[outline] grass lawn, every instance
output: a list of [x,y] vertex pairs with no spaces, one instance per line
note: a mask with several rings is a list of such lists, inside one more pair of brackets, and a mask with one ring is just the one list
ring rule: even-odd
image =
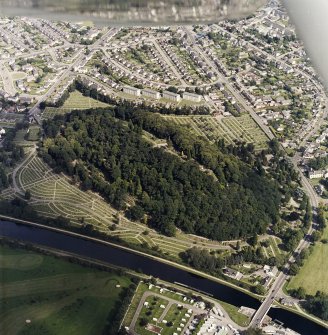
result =
[[23,146],[27,145],[31,145],[31,143],[27,142],[27,129],[21,129],[16,132],[16,135],[14,140],[15,144]]
[[62,115],[70,112],[76,109],[80,110],[92,108],[100,108],[109,107],[109,105],[100,101],[94,99],[89,97],[84,96],[78,91],[73,91],[69,96],[62,107],[57,108],[55,107],[47,107],[42,114],[41,117],[42,120],[46,119],[50,119],[57,115]]
[[62,108],[66,109],[86,109],[100,107],[108,107],[109,105],[89,97],[83,96],[79,91],[75,91],[70,94],[68,99],[65,102]]
[[40,136],[39,137],[40,133],[40,128],[41,127],[37,126],[34,125],[29,127],[29,131],[27,136],[27,140],[30,141],[38,141]]
[[267,147],[267,137],[249,115],[246,114],[239,117],[228,117],[224,118],[220,121],[212,116],[173,116],[171,115],[163,117],[179,125],[184,125],[190,128],[194,131],[195,135],[204,137],[211,142],[216,142],[219,138],[223,138],[227,144],[232,143],[236,140],[240,141],[241,140],[247,143],[253,143],[256,149],[262,149]]
[[[115,304],[119,301],[121,292],[131,284],[130,278],[77,265],[53,257],[18,249],[13,249],[6,246],[0,246],[0,257],[1,283],[2,291],[0,317],[1,321],[1,335],[36,335],[49,334],[78,335],[101,334],[107,319],[114,311]],[[30,319],[30,323],[25,322]]]
[[250,318],[243,314],[239,312],[238,313],[239,308],[233,305],[220,301],[219,302],[224,309],[228,314],[232,320],[236,323],[241,326],[248,326],[250,321]]
[[15,73],[11,73],[12,80],[17,80],[26,78],[26,73],[22,72],[13,72]]
[[[298,274],[294,277],[291,280],[286,289],[294,289],[300,287],[304,287],[307,293],[313,295],[319,290],[324,292],[328,295],[328,245],[321,242],[317,242],[310,256],[305,262],[304,266],[302,266]],[[328,228],[326,228],[322,237],[322,239],[328,239]]]

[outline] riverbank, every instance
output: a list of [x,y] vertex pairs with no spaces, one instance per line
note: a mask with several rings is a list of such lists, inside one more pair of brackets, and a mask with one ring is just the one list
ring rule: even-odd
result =
[[189,266],[184,265],[159,257],[137,250],[124,246],[111,242],[105,241],[101,239],[81,234],[64,229],[58,228],[20,219],[2,215],[0,215],[0,219],[9,220],[17,223],[35,227],[61,233],[66,235],[75,237],[100,243],[124,250],[130,253],[134,253],[141,256],[146,257],[177,268],[211,280],[230,287],[240,291],[258,300],[264,299],[264,297],[251,292],[234,284],[217,277],[213,276],[192,268]]
[[[223,285],[216,280],[211,280],[192,271],[188,268],[176,267],[166,262],[161,262],[153,257],[147,257],[133,251],[123,249],[109,243],[105,243],[94,238],[88,238],[85,236],[72,233],[64,234],[67,232],[62,233],[59,228],[44,229],[38,224],[18,224],[6,221],[2,221],[0,225],[1,235],[11,238],[25,241],[32,244],[41,244],[51,248],[62,250],[66,252],[76,253],[84,257],[88,257],[93,259],[136,271],[142,270],[146,274],[163,280],[172,283],[176,282],[214,297],[214,298],[240,307],[242,305],[256,309],[260,306],[260,302],[256,299],[245,293],[240,290],[235,289],[227,285]],[[272,318],[282,321],[286,327],[294,329],[300,333],[306,335],[327,335],[327,329],[321,327],[315,323],[290,311],[274,308],[269,311],[268,315]]]
[[21,334],[28,335],[43,334],[46,328],[48,333],[57,334],[84,335],[104,333],[107,323],[115,324],[118,309],[129,288],[133,284],[132,277],[124,273],[113,270],[103,271],[94,267],[87,267],[43,252],[32,251],[27,248],[23,248],[12,243],[0,243],[0,263],[1,275],[0,282],[2,291],[1,300],[1,335],[16,335]]

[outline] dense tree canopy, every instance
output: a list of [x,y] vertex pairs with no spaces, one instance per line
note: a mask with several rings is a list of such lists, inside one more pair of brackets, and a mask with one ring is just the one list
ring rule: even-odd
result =
[[321,318],[324,320],[328,320],[328,295],[323,293],[323,292],[318,291],[315,296],[311,297],[308,298],[306,303],[305,306],[308,311]]
[[[214,146],[199,138],[195,138],[188,130],[169,123],[154,113],[149,113],[131,106],[123,104],[109,111],[76,111],[64,117],[58,117],[43,124],[47,138],[44,142],[42,153],[44,159],[59,171],[64,171],[75,178],[84,189],[92,189],[100,193],[117,209],[124,210],[131,219],[146,219],[151,226],[168,235],[174,235],[177,227],[188,233],[192,233],[220,240],[242,237],[264,232],[268,224],[278,216],[280,197],[276,184],[264,176],[260,176],[256,171],[233,155],[224,153]],[[145,137],[143,129],[160,138],[167,140],[185,159],[164,148],[158,148]],[[204,172],[200,164],[214,173]]]

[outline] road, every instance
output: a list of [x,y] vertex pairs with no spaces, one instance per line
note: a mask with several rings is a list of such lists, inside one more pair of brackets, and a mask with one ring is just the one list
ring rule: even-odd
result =
[[[168,304],[163,312],[161,316],[158,320],[159,324],[163,320],[169,309],[172,305],[177,304],[177,300],[175,300],[152,291],[146,291],[143,295],[139,303],[130,325],[129,330],[130,334],[137,335],[134,329],[139,316],[144,304],[148,297],[156,296],[158,298],[167,300]],[[228,324],[232,325],[236,329],[245,329],[235,323],[224,310],[224,308],[214,300],[212,300],[213,304],[217,307],[222,311],[224,311],[224,314],[222,318],[217,316],[213,314],[214,317],[219,320],[220,325],[228,327]],[[178,302],[184,308],[193,310],[192,316],[198,315],[207,314],[207,311],[196,307],[192,305],[181,302]],[[190,321],[186,323],[184,328],[181,334],[185,334],[192,319],[191,316]]]
[[36,150],[36,146],[34,146],[29,154],[19,165],[15,167],[12,174],[13,186],[14,189],[17,194],[24,195],[24,191],[18,186],[16,178],[17,173],[21,168],[23,166],[28,162],[30,158],[34,155]]
[[[313,233],[314,229],[315,221],[313,221],[305,237],[301,240],[299,244],[288,261],[285,265],[283,269],[279,274],[262,304],[253,317],[250,326],[259,327],[261,323],[265,316],[268,312],[278,293],[282,288],[285,284],[288,278],[288,271],[291,264],[295,262],[294,254],[295,256],[298,254],[304,249],[310,247],[310,242],[305,238]],[[311,185],[306,177],[300,171],[301,181],[304,190],[308,196],[313,210],[313,218],[315,219],[316,215],[316,211],[319,204],[317,196]],[[299,171],[297,164],[297,158],[295,158],[290,161],[294,164],[295,169]]]
[[242,96],[230,83],[227,78],[223,76],[214,63],[200,48],[197,44],[195,39],[193,35],[195,33],[191,29],[185,28],[185,32],[187,33],[190,44],[194,51],[200,55],[206,63],[218,77],[221,83],[225,84],[225,86],[235,98],[242,106],[252,117],[259,126],[267,136],[269,139],[273,139],[274,136],[269,128],[264,124],[262,120],[248,104]]
[[[197,44],[191,29],[185,28],[191,46],[204,60],[207,64],[217,75],[225,86],[235,98],[237,102],[241,104],[244,109],[248,112],[268,137],[268,138],[273,140],[274,136],[268,127],[263,122],[253,109],[242,96],[238,90],[234,88],[227,78],[220,73],[212,60],[201,50]],[[277,294],[287,281],[288,277],[288,271],[291,264],[295,262],[294,254],[296,255],[309,246],[310,242],[304,239],[302,239],[290,258],[288,260],[283,269],[279,274],[262,304],[253,317],[250,326],[258,327],[271,307]],[[302,186],[309,198],[314,214],[316,213],[316,209],[318,206],[318,199],[316,194],[309,182],[297,165],[298,161],[297,157],[290,160],[296,170],[300,173]],[[311,226],[306,235],[311,235],[314,229],[315,222],[312,222]],[[322,91],[319,85],[316,87]],[[268,56],[273,57],[266,53],[264,53]],[[309,79],[313,82],[312,78]]]
[[0,75],[2,79],[4,88],[4,92],[5,90],[9,95],[14,96],[16,93],[17,92],[13,83],[13,81],[9,71],[6,66],[4,62],[0,62]]
[[[62,74],[58,77],[56,81],[44,95],[38,98],[36,104],[29,110],[29,115],[34,117],[39,124],[40,122],[38,115],[40,104],[41,102],[45,101],[53,94],[63,81],[67,79],[74,74],[72,73],[74,68],[80,65],[84,61],[85,57],[84,49],[80,49],[76,55],[76,58],[74,62],[68,66],[68,68],[64,70]],[[91,53],[99,49],[100,44],[111,39],[115,35],[116,35],[120,28],[111,28],[99,39],[92,45],[88,46]]]
[[[279,62],[283,66],[293,67],[295,73],[300,75],[308,79],[316,88],[321,95],[321,96],[325,98],[325,103],[326,107],[324,111],[322,116],[318,115],[312,120],[311,131],[307,134],[302,132],[298,138],[302,140],[300,146],[304,145],[309,138],[319,129],[322,124],[324,119],[328,114],[327,108],[328,102],[323,86],[314,78],[311,75],[304,71],[295,67],[287,62],[272,55],[255,45],[249,41],[244,40],[250,47],[263,55],[264,59],[270,60],[275,62]],[[218,27],[221,31],[228,34],[236,40],[241,39],[237,35],[228,31],[221,27]],[[293,52],[298,51],[294,49]],[[283,55],[286,56],[287,54]]]
[[155,39],[152,39],[152,42],[156,49],[171,69],[176,78],[181,81],[181,82],[184,87],[188,85],[186,83],[183,79],[181,74],[180,74],[175,66],[171,60],[168,56],[163,50],[160,45],[159,45]]

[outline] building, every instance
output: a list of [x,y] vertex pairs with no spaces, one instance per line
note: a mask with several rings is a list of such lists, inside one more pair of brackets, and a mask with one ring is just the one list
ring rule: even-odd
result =
[[314,179],[323,178],[327,173],[325,171],[321,170],[311,170],[308,172],[309,176],[310,179]]
[[160,99],[161,97],[160,93],[156,91],[149,89],[143,89],[142,91],[142,95],[143,95],[150,98],[156,99]]
[[202,98],[202,96],[200,95],[187,92],[184,92],[183,95],[183,99],[186,100],[196,102],[198,103],[201,102]]
[[123,90],[124,93],[136,96],[140,96],[141,94],[141,93],[140,89],[133,87],[129,86],[125,86],[124,85]]
[[278,273],[278,268],[274,266],[275,267],[271,267],[267,265],[264,265],[263,269],[265,274],[270,275],[268,276],[275,277]]
[[181,96],[178,94],[168,91],[164,91],[163,94],[163,98],[166,99],[173,101],[178,102],[181,100]]

